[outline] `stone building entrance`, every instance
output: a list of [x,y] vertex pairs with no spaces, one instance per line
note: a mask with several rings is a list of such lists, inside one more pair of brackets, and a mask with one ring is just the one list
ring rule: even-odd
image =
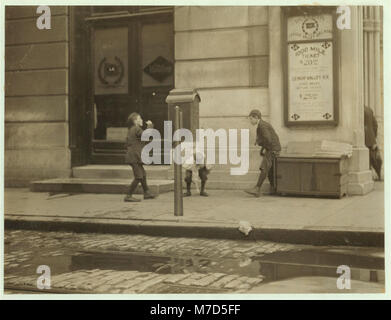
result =
[[90,118],[91,140],[89,163],[96,164],[124,164],[125,140],[127,129],[126,120],[130,113],[139,112],[144,120],[151,120],[163,136],[163,121],[167,120],[168,112],[165,100],[169,92],[174,86],[174,41],[173,18],[169,8],[131,7],[93,7],[90,16],[85,19],[86,23],[90,26],[90,48],[89,79],[92,83]]

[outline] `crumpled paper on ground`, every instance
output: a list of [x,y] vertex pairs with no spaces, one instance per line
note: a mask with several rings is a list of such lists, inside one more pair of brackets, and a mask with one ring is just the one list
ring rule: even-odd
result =
[[249,234],[253,229],[253,228],[249,222],[247,221],[239,221],[239,228],[238,228],[240,232],[241,232],[247,236],[249,235]]

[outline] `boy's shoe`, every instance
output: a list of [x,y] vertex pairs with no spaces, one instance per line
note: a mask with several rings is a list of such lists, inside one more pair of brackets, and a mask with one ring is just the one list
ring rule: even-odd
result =
[[183,196],[186,197],[187,197],[191,196],[191,192],[189,191],[185,192],[184,192]]
[[208,197],[209,196],[208,193],[204,192],[206,191],[201,191],[200,194],[200,196]]
[[254,195],[256,197],[260,197],[261,195],[260,188],[257,187],[253,187],[255,188],[244,190],[244,191],[249,194]]
[[144,198],[145,200],[149,199],[153,199],[156,198],[156,195],[153,194],[148,191],[144,193]]
[[265,195],[269,195],[272,196],[277,194],[276,189],[272,187],[271,186],[268,192],[264,192],[263,194]]
[[124,199],[125,202],[139,202],[142,200],[133,197],[132,195],[127,195]]

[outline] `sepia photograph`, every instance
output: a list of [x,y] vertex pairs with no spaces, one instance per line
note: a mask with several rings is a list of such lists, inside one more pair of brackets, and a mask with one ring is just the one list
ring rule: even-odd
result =
[[[24,5],[9,1],[3,5],[3,98],[2,103],[4,136],[3,165],[3,295],[13,299],[26,295],[64,295],[83,294],[92,299],[99,294],[136,295],[162,294],[167,299],[170,293],[181,299],[202,294],[223,297],[257,294],[277,299],[279,294],[335,294],[337,299],[345,294],[377,294],[381,299],[386,293],[386,201],[384,189],[388,167],[384,104],[383,21],[383,2],[368,1],[368,5],[288,4],[272,5],[257,1],[233,4],[169,4],[161,0],[148,5],[131,1],[111,4],[69,5],[65,1],[46,5]],[[180,317],[186,310],[170,309],[157,305],[150,314],[171,314]],[[237,314],[233,306],[218,310],[220,314]],[[206,308],[194,309],[195,314],[205,314]]]

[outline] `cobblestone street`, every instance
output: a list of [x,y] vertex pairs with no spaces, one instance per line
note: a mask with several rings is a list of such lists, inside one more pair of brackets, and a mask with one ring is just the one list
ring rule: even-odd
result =
[[[267,242],[263,241],[246,241],[158,237],[139,235],[122,235],[60,232],[16,231],[5,231],[5,293],[31,292],[44,293],[50,292],[57,293],[223,293],[246,292],[276,279],[270,278],[270,274],[276,274],[265,267],[261,268],[258,259],[272,255],[306,252],[314,247],[309,246]],[[51,289],[37,290],[37,267],[41,265],[49,266],[51,274]],[[379,250],[372,248],[361,248],[362,252],[375,256]],[[331,274],[335,274],[334,268]]]

